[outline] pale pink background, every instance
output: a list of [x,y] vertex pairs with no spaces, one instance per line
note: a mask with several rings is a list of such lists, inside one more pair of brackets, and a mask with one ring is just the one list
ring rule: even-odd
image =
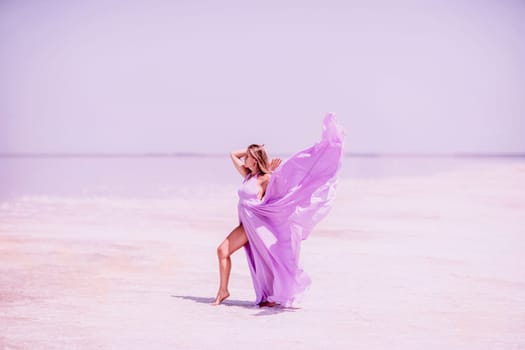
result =
[[[525,181],[525,157],[344,157],[334,208],[301,247],[302,264],[314,281],[300,309],[254,308],[254,293],[244,252],[234,254],[229,298],[222,306],[211,309],[218,283],[216,247],[238,222],[236,190],[242,180],[229,161],[228,150],[263,141],[271,153],[291,153],[318,140],[324,111],[335,111],[348,132],[346,152],[389,153],[525,153],[525,3],[521,1],[264,1],[175,1],[0,0],[0,349],[219,349],[452,349],[525,349]],[[194,157],[92,157],[93,153],[110,153],[185,152],[208,154]],[[88,153],[84,156],[25,157],[12,154],[21,153]]]
[[267,1],[256,4],[244,1],[25,1],[2,0],[0,7],[0,153],[35,152],[139,153],[148,152],[172,152],[223,153],[251,142],[263,142],[276,152],[293,152],[318,137],[321,118],[325,111],[335,111],[349,131],[347,152],[397,152],[426,153],[471,152],[492,153],[525,152],[525,3],[521,1]]

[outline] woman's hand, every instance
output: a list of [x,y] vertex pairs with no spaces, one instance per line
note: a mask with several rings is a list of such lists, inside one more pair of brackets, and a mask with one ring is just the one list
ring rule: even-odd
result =
[[279,165],[280,165],[282,160],[279,158],[274,158],[271,160],[270,169],[272,172],[276,169],[277,169]]

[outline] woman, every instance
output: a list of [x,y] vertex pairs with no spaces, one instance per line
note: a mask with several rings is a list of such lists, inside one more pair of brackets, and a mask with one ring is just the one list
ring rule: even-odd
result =
[[241,247],[245,248],[256,296],[256,303],[260,306],[273,306],[277,304],[288,307],[298,300],[310,284],[310,280],[299,264],[300,242],[308,237],[313,228],[328,212],[334,197],[338,171],[340,167],[343,153],[343,132],[337,123],[334,114],[327,114],[324,119],[322,139],[311,147],[295,154],[280,167],[281,160],[277,158],[270,162],[263,145],[252,144],[245,150],[230,153],[234,165],[244,179],[243,183],[238,192],[239,196],[238,212],[239,216],[239,224],[218,247],[217,252],[219,260],[220,284],[216,299],[213,304],[217,305],[229,297],[228,285],[231,268],[231,255]]

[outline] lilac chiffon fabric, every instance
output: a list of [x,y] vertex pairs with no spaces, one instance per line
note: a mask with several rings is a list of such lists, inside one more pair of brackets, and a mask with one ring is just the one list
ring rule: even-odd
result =
[[335,195],[337,177],[343,154],[343,130],[337,123],[334,114],[327,114],[324,119],[321,141],[312,146],[295,154],[278,168],[272,175],[263,200],[258,200],[256,177],[246,178],[238,192],[239,196],[238,212],[240,221],[243,225],[248,238],[245,249],[256,295],[256,304],[265,301],[276,302],[287,308],[299,300],[311,283],[310,279],[300,266],[299,259],[301,241],[307,238],[316,224],[328,213]]

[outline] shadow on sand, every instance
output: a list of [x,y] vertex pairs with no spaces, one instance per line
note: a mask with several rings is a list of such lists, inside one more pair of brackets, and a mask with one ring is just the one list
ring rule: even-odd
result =
[[223,306],[230,307],[238,307],[248,309],[257,310],[261,310],[252,316],[259,316],[272,315],[281,313],[286,312],[295,312],[299,308],[277,306],[271,307],[260,307],[252,302],[239,300],[227,299],[217,306],[211,304],[215,301],[215,298],[190,296],[172,295],[172,297],[193,301],[198,303],[207,304],[213,307],[219,307]]

